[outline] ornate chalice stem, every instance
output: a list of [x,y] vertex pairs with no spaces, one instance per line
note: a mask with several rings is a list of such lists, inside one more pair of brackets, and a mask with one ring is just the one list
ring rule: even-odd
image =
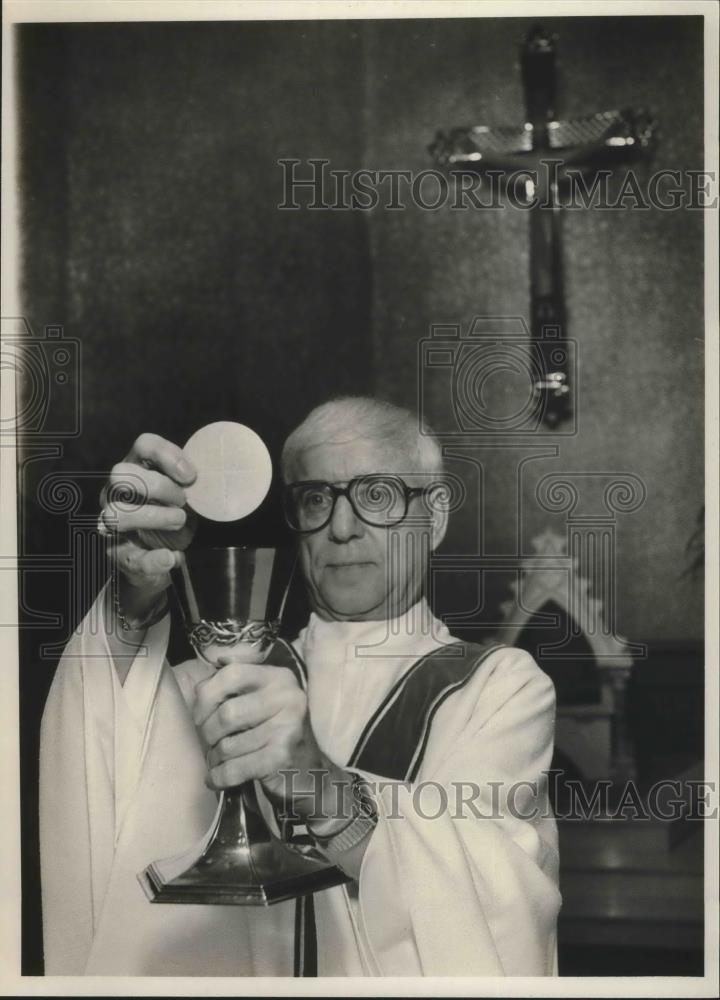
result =
[[187,634],[189,641],[199,656],[211,665],[216,666],[218,658],[231,650],[235,651],[246,650],[237,657],[243,661],[261,663],[266,657],[279,632],[279,622],[253,621],[243,622],[231,619],[216,622],[200,619],[189,627]]
[[[214,622],[201,619],[188,629],[188,639],[198,655],[213,666],[217,668],[219,657],[230,654],[246,663],[263,663],[279,633],[279,621],[239,621],[232,619]],[[214,844],[226,850],[245,849],[249,846],[246,830],[248,808],[259,813],[253,782],[245,782],[239,786],[224,790],[221,795],[222,806],[219,811]]]
[[[225,620],[221,621],[209,621],[201,619],[189,628],[187,637],[199,657],[217,668],[219,657],[230,654],[246,663],[262,663],[266,658],[279,632],[279,622]],[[248,817],[250,812],[260,815],[253,782],[245,782],[236,787],[225,789],[221,794],[221,803],[216,822],[216,830],[212,843],[225,863],[232,860],[234,852],[249,850]]]

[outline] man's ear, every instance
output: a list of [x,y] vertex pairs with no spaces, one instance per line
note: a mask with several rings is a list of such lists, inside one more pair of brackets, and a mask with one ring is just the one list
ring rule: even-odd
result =
[[434,504],[431,515],[432,521],[431,550],[434,552],[439,546],[445,537],[447,529],[449,517],[449,513],[446,507]]

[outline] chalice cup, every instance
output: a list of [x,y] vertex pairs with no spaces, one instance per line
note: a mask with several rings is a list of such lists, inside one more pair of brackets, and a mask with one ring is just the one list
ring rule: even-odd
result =
[[[202,842],[180,855],[150,864],[139,877],[149,899],[157,903],[268,905],[348,882],[346,874],[325,859],[306,834],[289,839],[275,834],[260,809],[254,781],[222,792],[215,817]],[[190,642],[198,656],[217,668],[218,658],[226,654],[253,664],[277,658],[287,663],[288,647],[277,636],[295,556],[285,549],[234,547],[190,550],[184,552],[181,563],[171,574]]]

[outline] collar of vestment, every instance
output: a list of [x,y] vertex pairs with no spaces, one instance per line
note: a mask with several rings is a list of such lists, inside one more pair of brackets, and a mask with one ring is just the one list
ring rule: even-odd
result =
[[432,614],[424,597],[402,615],[393,619],[369,621],[326,621],[313,614],[293,645],[307,666],[309,707],[314,733],[322,750],[340,764],[347,763],[366,722],[393,686],[414,663],[433,649],[454,641],[446,626]]

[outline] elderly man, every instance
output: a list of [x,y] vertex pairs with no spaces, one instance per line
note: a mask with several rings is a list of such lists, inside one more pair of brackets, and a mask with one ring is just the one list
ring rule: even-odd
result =
[[[518,649],[461,645],[432,614],[423,594],[428,558],[445,534],[447,515],[433,497],[442,462],[438,445],[405,410],[372,399],[344,398],[320,406],[288,437],[282,457],[288,523],[297,532],[301,564],[312,607],[311,619],[292,645],[307,669],[307,691],[285,667],[228,661],[216,672],[194,660],[171,668],[165,659],[169,628],[165,596],[171,568],[191,536],[183,491],[196,477],[178,448],[159,437],[143,435],[111,478],[143,477],[149,502],[113,513],[118,534],[114,548],[119,584],[115,603],[107,586],[69,644],[56,675],[43,720],[41,756],[41,834],[46,973],[181,975],[550,975],[556,972],[555,926],[559,906],[557,841],[544,772],[552,760],[554,687],[528,654]],[[314,894],[316,942],[308,925],[296,924],[293,901],[266,908],[199,905],[156,906],[148,903],[136,876],[147,864],[197,843],[213,816],[217,790],[251,779],[271,804],[299,815],[325,855],[345,870],[352,881]],[[309,796],[311,771],[324,776]]]

